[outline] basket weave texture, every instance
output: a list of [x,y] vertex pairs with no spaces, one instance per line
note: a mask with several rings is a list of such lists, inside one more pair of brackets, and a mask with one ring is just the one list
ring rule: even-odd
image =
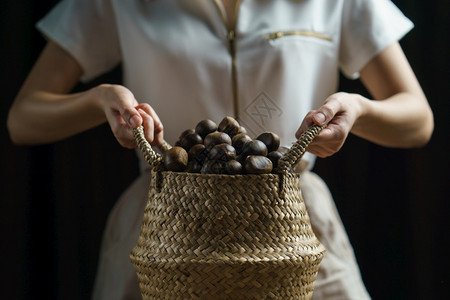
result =
[[148,200],[145,210],[139,240],[129,256],[136,270],[143,299],[310,299],[314,289],[314,284],[325,249],[314,235],[300,190],[299,175],[282,170],[280,174],[248,175],[207,175],[158,171],[159,158],[157,154],[148,152],[149,147],[137,132],[137,141],[150,163],[154,166]]

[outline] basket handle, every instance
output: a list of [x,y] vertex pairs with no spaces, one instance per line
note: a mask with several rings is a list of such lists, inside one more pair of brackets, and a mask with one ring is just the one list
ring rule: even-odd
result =
[[301,159],[306,151],[306,149],[315,137],[322,129],[326,127],[326,125],[320,126],[314,124],[306,130],[292,146],[287,153],[280,158],[278,165],[275,171],[276,173],[280,173],[285,174],[292,170],[295,166]]
[[[144,129],[142,125],[132,130],[135,139],[138,147],[143,154],[145,159],[149,164],[153,168],[161,164],[162,158],[160,154],[155,152],[151,146],[146,139],[144,133]],[[164,140],[160,146],[157,146],[159,150],[163,153],[172,147]]]

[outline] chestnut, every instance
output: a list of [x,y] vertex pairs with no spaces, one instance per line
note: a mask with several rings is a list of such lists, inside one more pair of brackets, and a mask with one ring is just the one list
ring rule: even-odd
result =
[[232,138],[232,145],[235,149],[236,150],[236,154],[239,155],[242,151],[243,147],[245,143],[252,140],[252,138],[245,133],[239,133]]
[[210,133],[217,131],[218,127],[217,127],[216,123],[211,120],[207,119],[201,121],[196,125],[195,130],[195,132],[199,134],[202,138],[204,138]]
[[216,145],[210,150],[208,157],[208,160],[222,161],[224,162],[235,159],[236,157],[236,153],[235,148],[231,145],[224,143]]
[[269,153],[266,146],[262,141],[254,139],[254,140],[249,141],[244,144],[241,152],[240,155],[244,157],[244,158],[250,155],[258,155],[265,156]]
[[224,169],[226,174],[232,175],[241,174],[243,168],[241,163],[236,160],[230,160],[225,163],[224,164]]
[[227,133],[231,137],[235,135],[240,131],[240,127],[241,127],[237,121],[233,118],[229,116],[227,116],[219,123],[218,130],[221,132]]
[[223,174],[224,172],[224,162],[212,160],[206,160],[201,169],[200,173],[203,174]]
[[202,164],[195,160],[191,161],[189,161],[187,167],[186,172],[193,173],[200,173],[202,168]]
[[231,144],[231,137],[227,134],[223,132],[214,132],[207,135],[204,140],[204,144],[207,150],[209,150],[213,148],[216,145],[224,143],[232,145]]
[[175,146],[163,153],[163,160],[165,168],[169,171],[177,172],[181,172],[185,170],[187,166],[188,162],[188,155],[185,149],[181,147],[177,146]]
[[189,134],[195,133],[195,130],[193,129],[186,129],[188,130],[184,130],[180,135],[178,139],[180,141],[182,138],[183,140],[183,137]]
[[197,144],[202,144],[203,142],[203,140],[200,135],[194,132],[195,133],[189,133],[184,136],[183,137],[180,141],[180,145],[187,151],[189,151],[191,147]]
[[272,161],[273,167],[274,170],[277,167],[279,159],[285,154],[280,151],[276,151],[278,150],[274,151],[273,151],[268,154],[267,157],[268,158]]
[[246,156],[244,156],[241,154],[242,155],[238,155],[236,158],[236,162],[237,161],[242,165],[246,164],[245,163]]
[[196,161],[201,164],[203,164],[203,163],[207,157],[209,152],[207,151],[205,146],[203,145],[205,144],[197,144],[193,146],[192,146],[188,152],[188,160],[191,161]]
[[285,146],[282,146],[278,148],[277,151],[279,151],[283,153],[284,154],[285,154],[291,149]]
[[264,156],[256,155],[251,155],[246,158],[244,168],[246,173],[249,174],[267,174],[271,172],[273,168],[273,165],[270,159]]
[[266,146],[268,150],[269,153],[278,149],[280,145],[280,139],[278,135],[272,132],[265,132],[261,134],[255,139],[262,141]]
[[245,127],[241,126],[240,126],[237,134],[243,133],[247,133],[247,131]]

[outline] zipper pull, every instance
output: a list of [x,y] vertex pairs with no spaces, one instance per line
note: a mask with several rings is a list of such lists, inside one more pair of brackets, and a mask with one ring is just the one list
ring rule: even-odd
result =
[[266,40],[271,40],[275,39],[280,38],[284,35],[283,33],[278,31],[279,32],[276,32],[269,34],[265,36]]
[[228,33],[228,38],[227,36],[229,43],[231,55],[233,56],[234,59],[235,43],[235,32],[234,30],[230,30]]
[[228,33],[228,40],[230,43],[234,41],[235,39],[235,32],[234,30],[230,30]]

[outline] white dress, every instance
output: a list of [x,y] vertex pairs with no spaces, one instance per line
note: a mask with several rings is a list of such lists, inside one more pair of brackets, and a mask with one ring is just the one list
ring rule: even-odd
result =
[[[148,102],[155,110],[164,124],[165,138],[172,145],[183,130],[194,127],[198,121],[208,118],[218,122],[226,115],[236,116],[252,136],[268,130],[279,133],[283,145],[290,146],[295,139],[294,134],[307,112],[320,106],[327,97],[337,90],[339,71],[351,78],[357,78],[359,70],[375,55],[398,40],[412,28],[412,23],[388,0],[280,0],[274,1],[246,0],[238,1],[238,13],[234,31],[229,31],[224,23],[222,11],[216,0],[66,0],[58,4],[37,26],[44,35],[60,44],[80,63],[84,71],[83,80],[90,80],[122,63],[124,83],[140,102]],[[353,251],[326,185],[313,173],[307,171],[302,174],[302,189],[315,232],[328,251],[321,265],[314,295],[317,299],[369,299],[361,279]],[[128,256],[137,239],[149,182],[145,164],[142,159],[142,174],[118,201],[110,216],[104,236],[93,299],[139,299],[138,283]],[[309,154],[305,157],[311,169],[315,158]]]

